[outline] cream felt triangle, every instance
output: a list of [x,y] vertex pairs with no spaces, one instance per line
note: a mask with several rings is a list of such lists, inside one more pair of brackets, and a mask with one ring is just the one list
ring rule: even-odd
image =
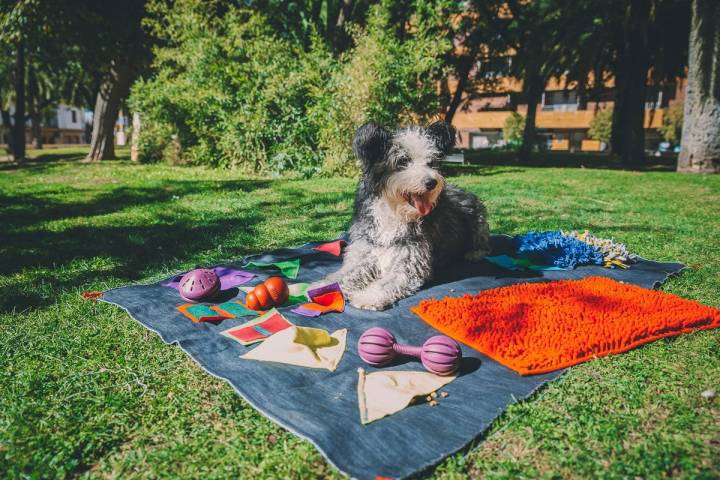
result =
[[360,413],[361,423],[366,424],[392,414],[399,412],[408,406],[415,397],[428,395],[454,380],[457,376],[440,376],[427,372],[399,371],[382,371],[366,374],[364,369],[360,368],[358,383],[358,401]]
[[292,326],[269,337],[259,346],[239,358],[282,363],[311,368],[323,368],[333,372],[339,363],[345,350],[347,329],[341,329],[329,334],[326,330],[308,327]]

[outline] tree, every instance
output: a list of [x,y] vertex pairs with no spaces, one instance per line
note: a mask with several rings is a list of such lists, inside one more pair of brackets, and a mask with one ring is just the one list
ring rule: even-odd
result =
[[692,0],[692,20],[689,40],[689,60],[688,81],[684,114],[685,120],[682,132],[682,149],[679,156],[677,170],[681,172],[698,173],[720,173],[720,3],[715,0]]
[[85,14],[92,19],[90,25],[82,30],[84,36],[81,43],[83,47],[84,62],[96,75],[98,85],[93,118],[93,125],[90,150],[85,160],[115,159],[114,142],[114,129],[121,104],[127,99],[132,82],[149,64],[151,56],[151,46],[149,38],[142,26],[142,22],[146,15],[146,0],[133,0],[122,2],[93,2]]

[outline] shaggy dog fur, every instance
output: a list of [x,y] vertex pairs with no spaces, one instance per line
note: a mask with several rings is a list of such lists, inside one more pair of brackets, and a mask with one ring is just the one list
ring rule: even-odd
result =
[[341,269],[327,279],[339,282],[350,303],[358,308],[381,310],[399,300],[415,293],[432,277],[435,270],[458,258],[479,259],[488,253],[489,232],[485,208],[476,196],[446,183],[436,166],[454,145],[455,131],[449,124],[437,122],[425,128],[406,128],[393,133],[376,124],[368,123],[359,128],[353,142],[353,149],[362,166],[362,176],[357,189],[349,243]]

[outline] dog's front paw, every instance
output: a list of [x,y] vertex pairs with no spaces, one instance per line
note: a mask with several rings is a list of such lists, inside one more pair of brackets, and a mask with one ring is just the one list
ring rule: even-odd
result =
[[357,308],[361,309],[377,311],[381,311],[385,309],[387,305],[386,303],[382,301],[376,293],[369,290],[367,290],[348,295],[348,298],[351,305]]

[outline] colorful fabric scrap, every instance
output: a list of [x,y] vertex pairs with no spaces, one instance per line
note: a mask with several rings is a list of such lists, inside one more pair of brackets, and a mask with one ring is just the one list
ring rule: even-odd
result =
[[188,318],[194,323],[199,323],[209,321],[215,321],[234,318],[234,315],[211,307],[203,304],[186,303],[175,308]]
[[261,269],[272,268],[279,270],[285,277],[293,279],[297,278],[300,266],[300,258],[294,258],[296,259],[274,262],[264,262],[250,261],[244,266],[247,268],[257,268]]
[[335,241],[321,244],[313,248],[314,250],[322,252],[328,253],[335,256],[341,256],[343,247],[348,243],[344,240],[337,240]]
[[410,405],[415,398],[425,396],[441,388],[454,380],[457,376],[440,376],[428,372],[406,371],[379,371],[366,374],[364,368],[358,368],[359,374],[357,392],[361,423],[366,424],[384,417],[398,412]]
[[500,267],[513,271],[520,271],[529,269],[532,270],[567,270],[559,267],[532,264],[529,260],[522,258],[516,258],[505,255],[498,255],[496,256],[489,256],[483,257],[489,262]]
[[343,294],[338,283],[333,283],[324,286],[308,290],[306,295],[311,301],[311,303],[306,303],[291,310],[294,313],[309,317],[317,317],[325,313],[332,312],[343,312],[345,307],[345,302]]
[[276,333],[294,326],[280,312],[273,308],[261,316],[243,324],[221,332],[221,334],[246,346],[266,339]]
[[411,310],[437,330],[479,351],[522,375],[546,373],[596,358],[623,352],[658,339],[695,331],[720,327],[720,310],[664,292],[652,290],[602,277],[588,277],[583,279],[519,284],[486,290],[479,294],[453,298],[423,300]]
[[346,345],[347,329],[340,329],[330,334],[325,330],[316,328],[293,326],[271,336],[259,346],[239,358],[245,359],[281,363],[311,368],[320,368],[334,371],[342,358]]
[[297,283],[288,285],[289,293],[288,299],[284,306],[288,306],[295,305],[299,303],[304,302],[308,300],[307,294],[310,284],[308,283]]
[[229,319],[243,316],[255,316],[259,313],[246,307],[246,306],[241,303],[237,301],[229,301],[216,305],[210,306],[211,309],[217,311],[218,313],[230,315]]
[[103,294],[103,292],[99,291],[85,291],[81,293],[81,297],[85,300],[96,300],[102,298]]
[[629,268],[629,265],[637,262],[638,256],[629,252],[624,244],[616,242],[611,239],[606,239],[597,237],[586,230],[584,232],[572,231],[567,232],[563,231],[563,235],[577,239],[599,250],[603,256],[603,263],[605,267],[612,267]]
[[[242,285],[253,279],[256,275],[250,272],[236,269],[229,267],[218,266],[211,269],[218,275],[220,282],[221,291]],[[178,290],[182,277],[188,272],[184,272],[160,284]]]

